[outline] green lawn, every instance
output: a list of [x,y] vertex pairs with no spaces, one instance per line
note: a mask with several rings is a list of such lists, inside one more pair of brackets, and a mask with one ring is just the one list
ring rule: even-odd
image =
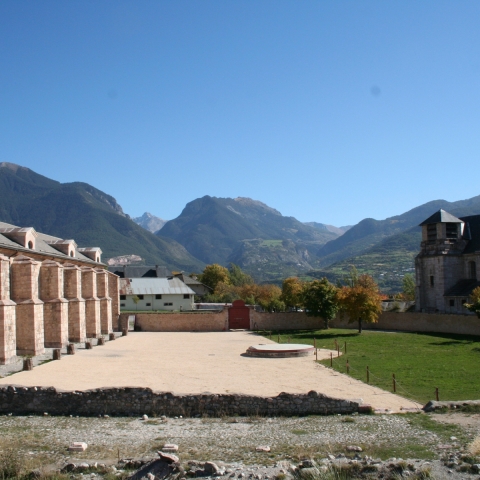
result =
[[[335,349],[335,339],[343,351],[347,343],[347,353],[338,358],[334,355],[333,368],[346,374],[346,360],[348,359],[351,376],[366,382],[366,367],[370,369],[370,383],[386,390],[393,391],[392,373],[396,376],[398,394],[424,403],[435,398],[435,388],[438,387],[440,400],[467,400],[480,399],[480,337],[448,334],[404,333],[365,331],[360,335],[354,330],[339,329],[281,332],[280,343],[286,343],[289,337],[292,343],[313,344],[314,337],[318,348]],[[273,333],[272,340],[278,341],[277,332]],[[330,359],[321,363],[330,367]],[[262,332],[266,337],[269,333]]]

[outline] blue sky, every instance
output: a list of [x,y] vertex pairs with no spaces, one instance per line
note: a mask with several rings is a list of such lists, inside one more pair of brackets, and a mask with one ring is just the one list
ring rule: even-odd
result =
[[186,203],[204,195],[223,197],[250,196],[302,221],[316,221],[340,226],[356,223],[366,217],[383,219],[435,199],[458,200],[480,195],[480,1],[342,1],[234,1],[178,1],[3,0],[0,4],[0,160],[16,163],[61,182],[84,181],[114,196],[128,214],[138,216],[146,210],[167,220],[178,216]]

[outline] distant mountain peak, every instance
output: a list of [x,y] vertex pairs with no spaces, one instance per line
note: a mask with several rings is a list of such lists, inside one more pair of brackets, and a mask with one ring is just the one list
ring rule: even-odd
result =
[[6,168],[16,173],[18,170],[19,169],[23,169],[28,170],[28,168],[27,167],[23,167],[19,165],[13,163],[7,162],[1,162],[0,164],[0,168]]
[[271,207],[260,201],[256,200],[246,197],[237,197],[233,200],[246,207],[256,206],[266,210],[271,213],[277,215],[282,215],[279,211]]
[[145,212],[142,216],[133,218],[132,220],[139,225],[145,229],[153,233],[157,232],[162,229],[166,222],[166,220],[164,220],[159,217],[155,216],[148,212]]

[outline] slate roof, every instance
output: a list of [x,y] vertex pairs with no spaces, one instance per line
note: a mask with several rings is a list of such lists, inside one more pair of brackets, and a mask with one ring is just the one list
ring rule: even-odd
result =
[[211,290],[213,290],[211,288],[205,285],[196,279],[184,274],[178,274],[174,277],[181,279],[185,284],[190,285],[202,285],[206,287]]
[[120,294],[126,295],[163,294],[184,294],[195,295],[195,292],[186,285],[179,279],[171,277],[169,278],[132,278],[130,279],[126,278],[120,279]]
[[121,278],[160,278],[171,277],[172,273],[164,266],[136,266],[126,265],[124,266],[112,266],[108,267],[109,271],[117,275]]
[[475,279],[469,279],[465,280],[461,280],[457,282],[454,286],[447,290],[444,294],[445,297],[468,297],[474,289],[480,286],[480,282]]
[[[27,253],[35,253],[57,258],[81,261],[87,263],[95,265],[103,265],[105,264],[95,262],[78,251],[78,249],[75,249],[75,256],[71,257],[63,253],[47,243],[48,242],[62,241],[63,239],[38,232],[36,232],[37,235],[35,241],[35,249],[29,249],[24,247],[15,241],[8,238],[0,232],[0,248],[3,247],[16,250]],[[0,229],[21,228],[4,222],[0,222]],[[23,227],[22,230],[26,230]]]
[[442,209],[440,209],[419,225],[420,226],[431,224],[442,223],[462,223],[462,220],[456,217]]
[[465,249],[462,253],[474,253],[480,251],[480,215],[474,215],[470,216],[462,217],[461,220],[465,223],[464,234],[464,238],[469,240]]

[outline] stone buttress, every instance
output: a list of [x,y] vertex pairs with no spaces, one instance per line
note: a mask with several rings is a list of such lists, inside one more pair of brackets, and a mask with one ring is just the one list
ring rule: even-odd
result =
[[41,263],[23,255],[19,255],[13,259],[11,266],[11,296],[13,301],[17,303],[16,312],[16,331],[17,355],[38,355],[44,353],[44,307],[43,303],[38,296],[38,286]]
[[86,336],[89,338],[97,338],[101,336],[100,309],[100,301],[97,295],[97,283],[96,278],[97,274],[93,268],[85,266],[81,267],[82,279],[82,296],[85,300],[86,314]]
[[82,273],[80,267],[70,263],[64,264],[64,295],[68,302],[68,338],[70,342],[82,343],[86,341],[86,312],[85,301],[82,295]]
[[8,257],[0,254],[0,364],[7,364],[16,359],[16,304],[10,298],[10,262]]
[[100,314],[101,334],[108,334],[112,332],[112,301],[109,295],[109,290],[108,285],[109,277],[108,273],[105,269],[101,268],[95,268],[97,284],[97,295],[99,299],[100,303]]
[[40,273],[40,288],[39,297],[44,303],[44,326],[45,348],[61,348],[67,345],[68,341],[68,302],[64,297],[64,269],[61,264],[52,260],[46,260],[42,262]]
[[108,275],[108,288],[109,296],[111,299],[112,324],[114,330],[119,330],[119,324],[118,326],[120,312],[119,303],[119,277],[112,273],[107,271]]

